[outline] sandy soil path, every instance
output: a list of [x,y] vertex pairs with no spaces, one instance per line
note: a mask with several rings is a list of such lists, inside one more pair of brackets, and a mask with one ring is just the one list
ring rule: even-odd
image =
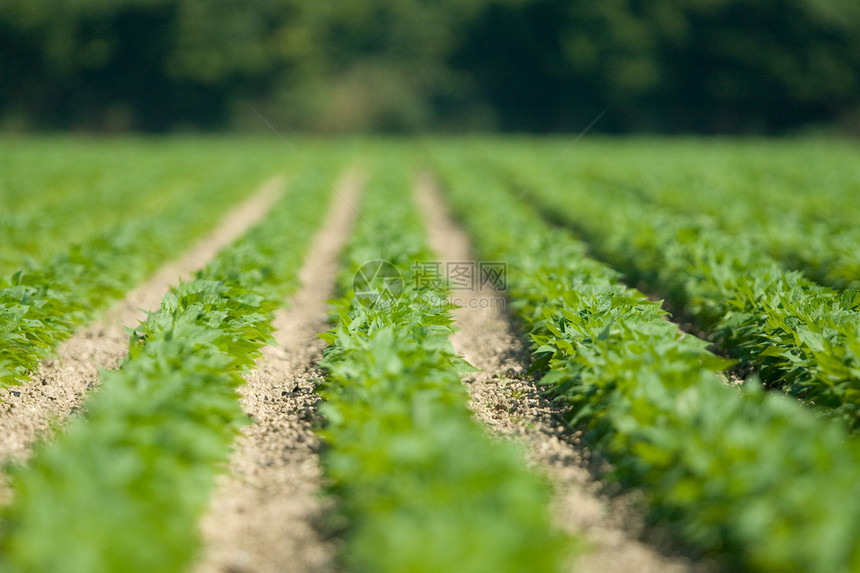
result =
[[[556,490],[554,517],[559,528],[590,541],[589,551],[570,566],[572,571],[600,573],[677,573],[694,570],[686,560],[664,556],[637,539],[643,528],[643,520],[629,498],[600,495],[604,485],[593,479],[589,464],[594,463],[590,453],[564,424],[557,407],[548,402],[524,374],[529,364],[529,353],[506,311],[504,294],[488,286],[481,289],[478,279],[471,288],[454,289],[452,299],[461,306],[455,313],[456,324],[460,329],[452,338],[455,350],[474,366],[484,371],[466,377],[472,398],[471,406],[480,420],[494,433],[516,439],[526,445],[528,462],[548,476]],[[452,221],[436,184],[429,175],[423,174],[416,183],[416,196],[428,228],[431,246],[443,263],[471,264],[475,260],[466,234]]]
[[353,207],[361,187],[360,175],[352,171],[343,178],[321,231],[317,235],[300,274],[301,289],[291,298],[289,308],[278,313],[275,322],[277,347],[266,347],[256,369],[246,377],[247,384],[241,388],[243,407],[254,423],[245,428],[230,462],[229,473],[221,476],[209,513],[204,517],[201,526],[206,543],[205,554],[195,570],[200,573],[320,572],[332,570],[336,549],[332,541],[321,538],[319,524],[327,509],[324,500],[318,496],[323,480],[318,458],[319,440],[313,430],[319,396],[313,392],[322,374],[316,367],[325,345],[317,335],[327,329],[328,301],[333,295],[340,254],[354,223],[355,214]]
[[[129,337],[123,327],[134,327],[147,316],[141,309],[157,309],[167,289],[179,280],[189,278],[221,249],[238,238],[255,223],[262,219],[283,192],[284,182],[279,176],[268,181],[251,197],[227,215],[216,229],[177,260],[167,264],[111,308],[99,319],[87,326],[60,345],[57,358],[44,361],[30,381],[20,386],[0,390],[0,463],[24,463],[29,457],[36,439],[49,439],[53,428],[82,406],[87,391],[99,383],[98,370],[117,368],[127,355]],[[8,501],[11,494],[5,479],[0,479],[0,504]]]

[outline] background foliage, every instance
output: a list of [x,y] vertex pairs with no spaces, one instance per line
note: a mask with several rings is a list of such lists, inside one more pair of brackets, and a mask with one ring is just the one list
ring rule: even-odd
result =
[[780,133],[810,124],[835,124],[844,129],[860,131],[860,5],[854,0],[471,0],[244,0],[0,0],[0,127],[7,129],[77,129],[101,131],[236,128],[259,128],[255,108],[281,127],[323,132],[493,129],[546,132],[580,129],[608,105],[611,110],[599,128],[611,132]]

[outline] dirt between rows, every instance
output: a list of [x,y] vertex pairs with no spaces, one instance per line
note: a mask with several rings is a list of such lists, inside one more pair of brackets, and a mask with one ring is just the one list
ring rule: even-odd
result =
[[[251,197],[228,214],[214,231],[200,241],[180,258],[164,266],[105,313],[101,318],[87,326],[60,345],[56,358],[43,361],[36,373],[23,385],[0,390],[0,466],[10,463],[23,464],[30,458],[35,441],[50,439],[55,428],[60,427],[68,417],[81,407],[88,392],[99,384],[99,369],[116,369],[126,357],[129,337],[123,326],[134,327],[147,316],[145,310],[157,309],[169,286],[189,277],[216,255],[218,251],[238,238],[255,223],[262,219],[283,192],[284,180],[279,177],[269,180]],[[0,475],[0,505],[10,502],[12,496],[7,474]]]
[[[482,371],[469,375],[465,380],[471,393],[471,406],[476,416],[493,434],[516,440],[525,446],[527,463],[548,477],[554,486],[555,498],[552,509],[556,525],[567,533],[587,540],[589,546],[583,555],[570,564],[570,571],[602,573],[652,572],[671,573],[708,570],[705,564],[694,564],[684,558],[666,556],[638,538],[644,534],[644,520],[632,495],[607,495],[608,486],[595,477],[591,469],[599,458],[583,444],[581,435],[567,427],[562,418],[560,409],[548,401],[525,374],[529,363],[529,353],[506,310],[504,293],[479,285],[476,280],[471,288],[455,289],[451,295],[461,307],[455,311],[455,324],[460,328],[451,339],[456,352]],[[468,263],[476,261],[465,233],[452,221],[435,182],[426,174],[417,179],[416,197],[425,218],[431,246],[443,263]]]
[[206,544],[205,553],[195,570],[199,573],[254,573],[295,571],[330,571],[337,552],[335,542],[322,537],[320,525],[330,503],[318,495],[323,483],[318,454],[319,439],[313,430],[319,397],[314,390],[322,374],[316,366],[325,344],[317,335],[328,328],[327,301],[332,297],[341,251],[354,225],[355,211],[353,207],[362,184],[358,172],[349,172],[337,186],[338,192],[300,272],[300,288],[290,300],[288,309],[278,312],[275,321],[277,347],[266,347],[256,369],[247,376],[245,386],[240,389],[244,411],[254,423],[245,428],[232,456],[227,473],[221,476],[209,513],[204,518],[201,526]]

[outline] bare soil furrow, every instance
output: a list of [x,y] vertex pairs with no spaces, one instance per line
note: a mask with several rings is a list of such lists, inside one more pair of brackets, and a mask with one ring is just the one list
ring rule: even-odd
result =
[[[56,358],[44,361],[28,383],[7,389],[0,389],[0,463],[25,463],[36,440],[50,438],[53,429],[81,406],[88,390],[99,384],[98,370],[117,368],[127,355],[129,337],[124,327],[133,327],[146,318],[146,310],[157,309],[164,294],[173,283],[189,278],[221,249],[238,238],[251,226],[262,219],[282,193],[284,185],[283,178],[277,177],[268,181],[250,198],[228,214],[216,229],[179,259],[167,264],[97,319],[60,345]],[[11,495],[4,475],[0,485],[0,504],[7,502]]]
[[[494,434],[518,440],[526,446],[528,462],[550,479],[555,489],[554,515],[558,527],[574,535],[587,539],[590,546],[584,555],[571,564],[571,569],[580,572],[681,572],[695,569],[686,559],[664,556],[652,547],[638,540],[645,525],[630,496],[607,496],[605,485],[593,477],[594,456],[581,442],[581,438],[564,424],[558,407],[548,401],[525,374],[529,363],[529,352],[507,313],[505,294],[489,285],[480,285],[480,273],[476,271],[476,281],[464,288],[454,288],[451,299],[461,307],[455,311],[456,324],[460,329],[452,338],[455,350],[474,366],[483,370],[465,378],[472,397],[471,405],[476,415]],[[416,194],[427,223],[431,246],[449,273],[475,264],[468,237],[451,219],[440,193],[431,177],[425,174],[416,183]]]
[[341,181],[324,225],[317,236],[300,273],[300,288],[290,301],[289,308],[278,313],[275,322],[277,347],[265,347],[256,369],[246,377],[247,383],[241,389],[243,408],[253,423],[244,429],[230,461],[229,472],[221,476],[210,510],[201,523],[206,546],[203,558],[196,568],[198,572],[242,573],[332,571],[335,546],[320,534],[320,523],[327,506],[318,494],[324,481],[318,458],[319,440],[313,429],[319,396],[313,391],[322,374],[316,367],[325,345],[317,335],[327,328],[328,301],[333,295],[340,254],[355,220],[352,206],[361,188],[360,177],[353,171]]

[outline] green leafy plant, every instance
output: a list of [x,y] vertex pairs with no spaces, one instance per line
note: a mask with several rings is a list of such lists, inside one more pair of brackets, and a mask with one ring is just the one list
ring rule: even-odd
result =
[[264,345],[271,342],[273,312],[296,283],[297,274],[315,228],[319,224],[330,194],[314,172],[294,184],[266,220],[224,251],[191,281],[171,289],[157,310],[133,332],[128,360],[120,370],[102,373],[102,388],[87,402],[85,416],[74,420],[57,441],[41,446],[27,468],[12,468],[15,503],[4,510],[0,531],[0,569],[14,571],[122,572],[185,571],[201,545],[195,525],[206,506],[214,475],[225,462],[233,438],[245,420],[235,390]]
[[[841,425],[778,393],[762,392],[754,377],[739,389],[725,385],[716,373],[730,364],[706,351],[707,343],[677,330],[656,302],[618,283],[618,273],[586,256],[585,247],[565,232],[548,226],[531,207],[515,199],[510,186],[499,182],[502,171],[484,158],[479,149],[456,147],[446,149],[432,148],[433,164],[443,178],[453,208],[469,230],[482,257],[508,261],[508,290],[512,303],[533,341],[533,372],[544,373],[542,380],[552,395],[568,404],[570,420],[586,429],[589,441],[610,454],[616,465],[611,477],[643,490],[653,521],[670,525],[685,542],[722,561],[727,568],[763,571],[848,572],[860,569],[860,551],[855,541],[860,535],[860,450]],[[558,203],[559,212],[574,211]]]
[[[490,572],[558,569],[566,550],[560,536],[551,530],[546,506],[549,500],[547,485],[525,469],[521,453],[511,444],[491,443],[466,409],[468,397],[458,373],[467,366],[455,355],[448,339],[453,330],[449,305],[424,305],[426,299],[445,300],[445,293],[414,280],[414,262],[433,260],[424,242],[421,221],[408,199],[408,181],[402,165],[386,162],[366,191],[360,224],[346,254],[346,264],[340,282],[344,296],[336,301],[337,325],[322,336],[329,344],[323,365],[329,371],[323,391],[326,424],[322,434],[327,444],[323,460],[346,525],[345,564],[354,570],[430,572],[447,571]],[[398,297],[383,297],[370,304],[351,293],[352,275],[368,261],[387,260],[402,272],[405,286]],[[369,284],[384,294],[386,286],[379,281]]]
[[[8,187],[0,187],[0,196],[9,195],[11,207],[0,215],[0,232],[4,229],[3,221],[25,217],[49,228],[70,226],[81,231],[58,231],[37,234],[31,225],[23,224],[7,236],[8,244],[0,245],[0,259],[12,249],[9,259],[21,264],[20,239],[37,235],[29,262],[8,277],[0,277],[0,386],[23,383],[57,345],[171,257],[179,255],[191,242],[212,228],[222,214],[274,172],[278,165],[270,150],[253,145],[239,153],[221,143],[185,142],[168,140],[160,153],[141,142],[124,142],[111,153],[99,146],[76,151],[72,142],[51,142],[47,148],[62,156],[50,170],[53,176],[26,184],[19,182],[18,171],[3,174]],[[95,233],[86,233],[91,216],[98,220]],[[25,154],[16,169],[22,170],[29,166]],[[75,183],[74,178],[85,175],[88,169],[96,173]],[[39,252],[55,254],[39,261]],[[41,152],[25,145],[31,156]],[[128,184],[128,178],[137,173],[141,176]],[[28,199],[27,191],[42,200]],[[77,238],[81,241],[70,245],[66,241]],[[92,194],[100,198],[92,207]],[[60,179],[65,175],[74,183]],[[99,185],[88,190],[88,184]]]
[[[627,189],[603,185],[591,190],[589,179],[579,180],[563,170],[528,188],[528,195],[549,219],[574,228],[586,238],[595,253],[624,273],[628,281],[664,295],[672,306],[750,370],[757,372],[763,382],[835,415],[855,431],[860,423],[860,294],[854,290],[838,291],[812,283],[797,272],[786,271],[745,235],[729,235],[719,230],[713,220],[701,217],[683,217],[649,202]],[[527,181],[530,163],[497,160],[500,167],[512,174],[515,181]]]

